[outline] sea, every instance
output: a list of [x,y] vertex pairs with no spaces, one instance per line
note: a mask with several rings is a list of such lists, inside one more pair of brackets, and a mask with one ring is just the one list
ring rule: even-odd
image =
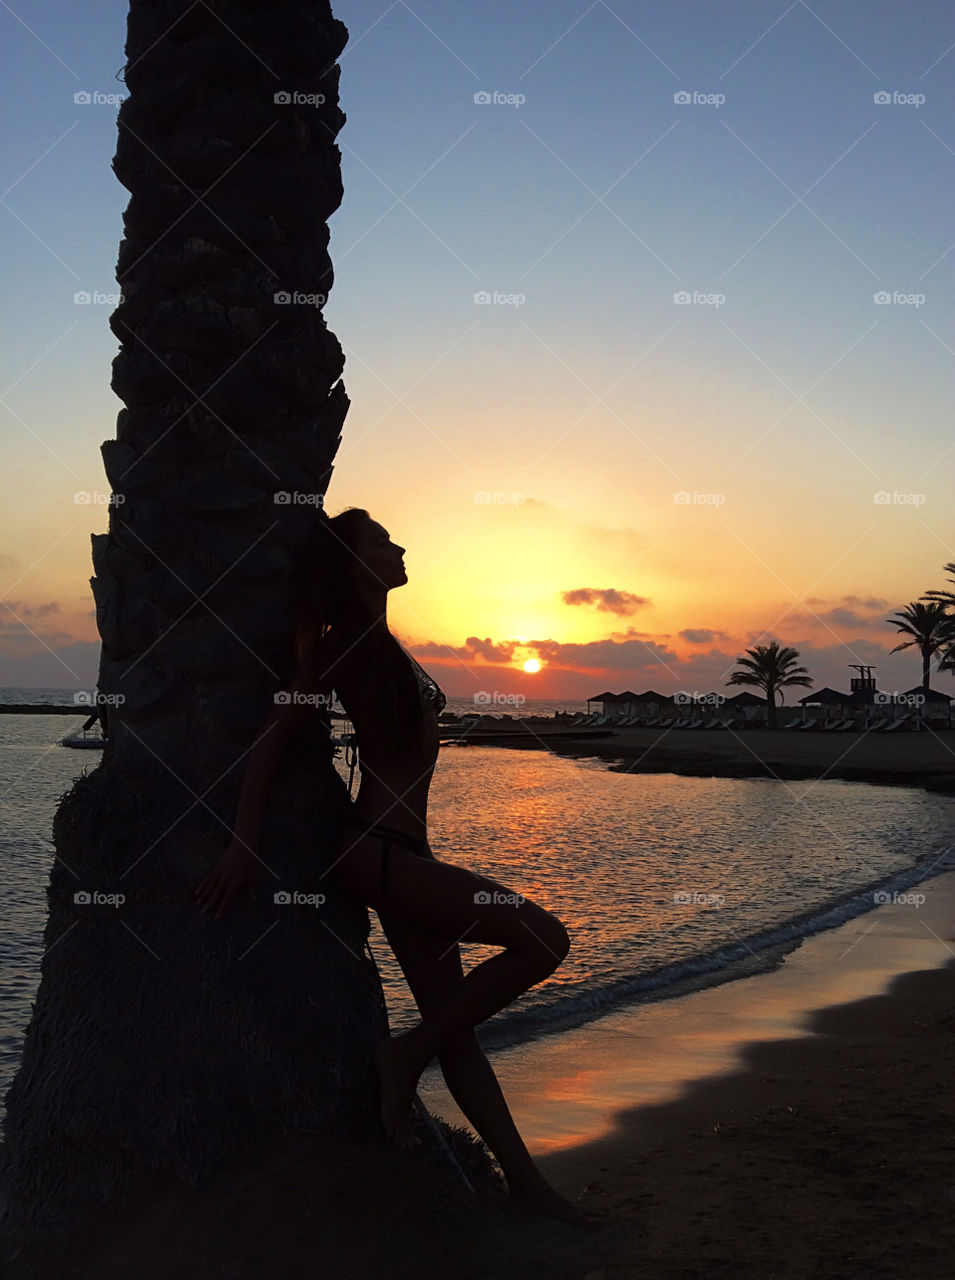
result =
[[[441,748],[429,802],[429,839],[437,858],[477,871],[555,912],[571,936],[571,951],[555,973],[479,1028],[480,1041],[490,1050],[583,1023],[621,1006],[666,998],[777,966],[807,936],[862,914],[894,896],[917,897],[918,882],[955,864],[955,807],[950,796],[913,788],[827,780],[732,779],[612,772],[596,757],[572,759],[545,751],[453,744]],[[0,798],[4,819],[0,841],[0,1100],[13,1077],[38,982],[46,908],[45,891],[53,855],[51,828],[57,802],[80,773],[99,764],[98,752],[66,749],[58,741],[89,712],[81,704],[77,717],[0,714]],[[372,912],[371,948],[382,978],[393,1032],[411,1026],[418,1016],[409,990]],[[73,689],[0,689],[0,702],[72,703]],[[527,702],[523,715],[585,710],[585,703]],[[461,944],[465,969],[494,953],[495,947]],[[475,707],[470,700],[450,700],[448,709],[462,713]],[[335,761],[347,781],[345,761]]]

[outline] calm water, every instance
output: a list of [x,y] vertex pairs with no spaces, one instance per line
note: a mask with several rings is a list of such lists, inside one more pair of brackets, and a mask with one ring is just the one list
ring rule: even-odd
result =
[[[875,890],[903,890],[938,868],[955,840],[955,808],[951,797],[905,788],[882,788],[836,781],[782,783],[769,779],[736,780],[611,773],[595,760],[574,761],[535,751],[453,746],[442,749],[432,789],[431,844],[439,858],[473,868],[557,912],[569,929],[573,948],[558,972],[483,1027],[481,1039],[491,1046],[578,1021],[624,1001],[659,998],[683,987],[723,981],[756,962],[774,963],[803,936],[873,907]],[[60,748],[57,739],[79,724],[68,717],[0,716],[0,799],[4,818],[0,846],[0,1099],[12,1077],[38,979],[48,873],[52,856],[51,825],[57,801],[81,770],[98,766],[100,754]],[[413,1021],[414,1006],[372,913],[372,947],[382,973],[394,1030]],[[494,952],[491,947],[463,946],[465,967]],[[23,701],[68,701],[61,690],[42,698],[33,690]]]

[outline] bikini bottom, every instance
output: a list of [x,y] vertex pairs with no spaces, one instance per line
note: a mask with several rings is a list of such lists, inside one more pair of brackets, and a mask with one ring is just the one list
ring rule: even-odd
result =
[[382,898],[387,897],[388,863],[391,843],[396,843],[410,850],[418,856],[433,858],[426,837],[415,837],[405,832],[379,824],[366,824],[356,820],[347,820],[345,824],[346,829],[356,830],[363,834],[379,838],[382,842],[382,857],[379,884],[379,890]]

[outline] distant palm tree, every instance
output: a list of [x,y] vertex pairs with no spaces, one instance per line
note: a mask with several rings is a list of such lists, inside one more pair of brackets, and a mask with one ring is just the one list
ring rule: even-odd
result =
[[[951,624],[951,629],[942,650],[942,655],[937,670],[955,673],[955,591],[934,589],[925,593],[923,599],[944,604]],[[955,562],[951,562],[943,566],[944,571],[955,581]]]
[[890,654],[912,647],[918,647],[922,657],[922,689],[927,693],[930,688],[930,665],[933,654],[948,652],[955,634],[955,622],[947,610],[947,605],[938,599],[927,603],[917,601],[909,604],[886,620],[911,638],[893,648]]
[[796,665],[799,655],[797,651],[788,647],[782,647],[774,640],[769,646],[757,646],[747,650],[748,657],[741,657],[736,660],[746,670],[733,672],[728,681],[732,685],[747,685],[761,689],[766,695],[767,702],[768,728],[776,729],[776,693],[787,686],[813,687],[805,667]]

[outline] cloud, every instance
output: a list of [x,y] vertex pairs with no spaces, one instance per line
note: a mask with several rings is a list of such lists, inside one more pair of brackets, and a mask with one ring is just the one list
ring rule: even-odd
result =
[[32,605],[14,600],[0,601],[0,651],[7,653],[29,653],[44,650],[44,646],[55,648],[70,644],[73,638],[67,631],[51,629],[47,621],[60,612],[60,606],[56,601]]
[[572,606],[581,605],[595,605],[599,611],[609,612],[619,616],[626,616],[634,613],[640,608],[650,603],[649,599],[628,592],[615,589],[578,588],[560,593],[564,603]]
[[719,630],[704,628],[686,628],[677,633],[679,637],[692,644],[709,644],[715,641],[725,642],[731,639],[729,635]]

